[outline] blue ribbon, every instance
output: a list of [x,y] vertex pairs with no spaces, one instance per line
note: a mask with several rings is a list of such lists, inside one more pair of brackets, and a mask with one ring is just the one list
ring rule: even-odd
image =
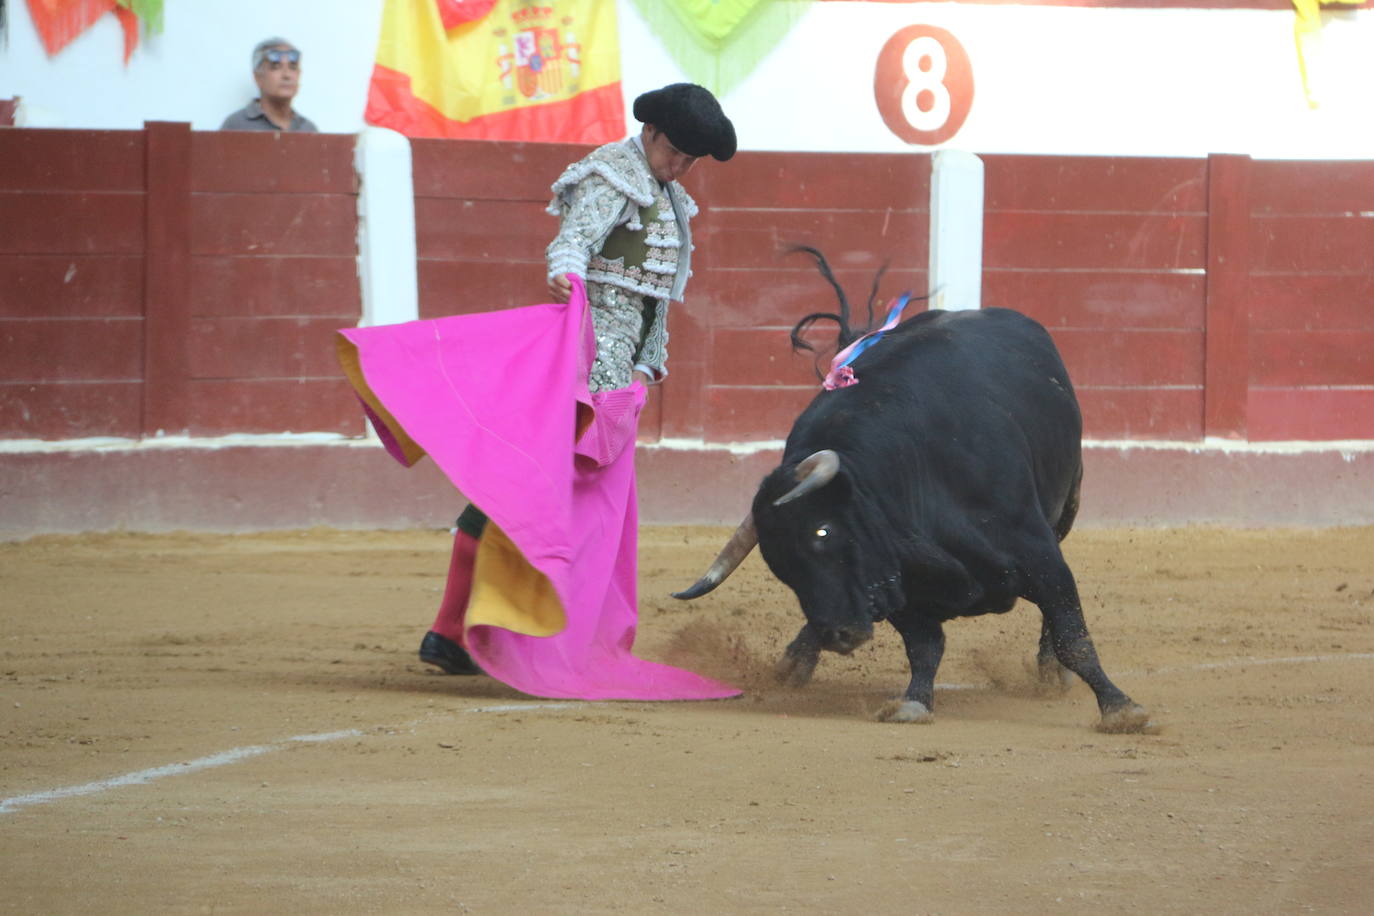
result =
[[878,341],[896,322],[911,297],[911,293],[908,291],[900,296],[894,303],[882,327],[866,336],[856,343],[846,358],[832,368],[836,369],[849,364],[870,346]]

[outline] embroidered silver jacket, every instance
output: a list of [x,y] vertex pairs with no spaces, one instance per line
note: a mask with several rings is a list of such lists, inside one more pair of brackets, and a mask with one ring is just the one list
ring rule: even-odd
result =
[[[549,277],[569,272],[582,277],[589,283],[613,286],[655,299],[655,313],[637,361],[664,376],[667,352],[666,312],[669,299],[681,300],[690,272],[691,241],[689,220],[699,212],[696,204],[677,181],[662,186],[652,175],[637,136],[600,147],[568,167],[552,186],[554,195],[547,212],[560,217],[560,229],[546,251]],[[626,264],[624,258],[604,258],[600,255],[610,234],[620,225],[635,232],[643,230],[647,252],[643,265]],[[641,209],[656,204],[659,217],[651,226],[640,223]],[[589,289],[595,306],[594,289]]]

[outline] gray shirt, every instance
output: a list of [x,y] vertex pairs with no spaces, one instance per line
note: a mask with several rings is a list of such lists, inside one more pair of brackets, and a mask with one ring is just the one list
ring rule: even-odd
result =
[[[264,113],[259,100],[255,99],[242,109],[233,113],[226,118],[220,128],[222,130],[281,130]],[[318,132],[316,125],[306,117],[293,111],[292,121],[289,128],[290,132]]]

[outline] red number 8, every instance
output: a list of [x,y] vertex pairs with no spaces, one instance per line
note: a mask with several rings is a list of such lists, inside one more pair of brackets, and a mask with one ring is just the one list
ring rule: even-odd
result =
[[950,140],[963,125],[973,102],[973,73],[967,53],[960,42],[947,30],[927,25],[914,25],[903,28],[890,37],[879,54],[875,70],[874,88],[877,105],[884,122],[894,134],[909,144],[933,146]]

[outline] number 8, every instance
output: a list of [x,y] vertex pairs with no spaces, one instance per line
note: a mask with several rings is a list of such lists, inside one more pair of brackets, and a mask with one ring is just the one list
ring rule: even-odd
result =
[[[920,131],[936,131],[948,121],[952,107],[951,93],[944,82],[947,68],[947,59],[944,47],[937,38],[928,35],[915,38],[902,54],[902,70],[909,82],[901,92],[901,109],[904,117],[913,128]],[[923,110],[917,102],[922,92],[928,92],[934,98],[929,110]],[[923,70],[920,65],[923,58],[930,58],[930,70]]]

